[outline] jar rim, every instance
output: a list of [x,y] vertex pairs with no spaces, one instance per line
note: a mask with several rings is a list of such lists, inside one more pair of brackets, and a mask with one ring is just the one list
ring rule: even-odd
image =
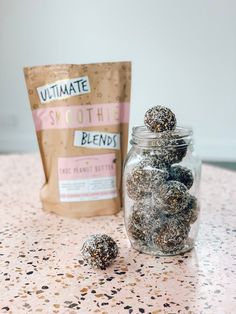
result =
[[192,143],[192,141],[193,131],[191,127],[183,126],[177,126],[175,130],[160,132],[153,132],[149,130],[148,129],[145,125],[140,125],[142,126],[134,126],[132,129],[132,138],[130,143],[133,145],[144,146],[153,146],[151,147],[156,146],[163,145],[163,141],[161,140],[164,140],[168,138],[168,145],[170,146],[174,145],[175,146],[181,146]]
[[192,127],[186,126],[177,126],[175,130],[171,131],[157,132],[153,132],[149,130],[148,129],[145,125],[140,125],[142,126],[134,126],[132,129],[132,134],[141,139],[143,138],[148,139],[146,138],[153,139],[157,139],[163,136],[164,135],[170,134],[178,136],[178,138],[182,138],[191,136],[193,135],[193,131]]

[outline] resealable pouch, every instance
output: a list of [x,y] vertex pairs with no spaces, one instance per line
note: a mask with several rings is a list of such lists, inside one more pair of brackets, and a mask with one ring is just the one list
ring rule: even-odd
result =
[[122,198],[122,165],[127,149],[130,103],[131,75],[131,62],[110,62],[103,63],[78,65],[74,64],[50,65],[24,68],[25,78],[43,166],[45,177],[45,181],[40,194],[43,210],[61,215],[72,217],[86,217],[111,214],[117,213],[121,208]]

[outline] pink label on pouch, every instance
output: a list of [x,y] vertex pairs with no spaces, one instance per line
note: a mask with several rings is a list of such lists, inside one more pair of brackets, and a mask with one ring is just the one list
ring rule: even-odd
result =
[[120,123],[127,123],[129,119],[129,103],[108,103],[106,104],[76,105],[68,106],[41,108],[36,109],[32,112],[36,130],[37,131],[48,129],[59,129],[76,128],[80,128],[93,126],[113,125],[117,125]]
[[93,155],[77,157],[62,157],[58,158],[58,172],[59,182],[60,202],[73,202],[108,199],[111,199],[117,196],[116,181],[116,173],[115,152],[110,154]]
[[58,158],[58,172],[59,180],[82,179],[92,178],[96,177],[100,177],[115,176],[116,165],[115,162],[115,153],[108,154],[92,155],[87,156],[73,157],[62,157]]

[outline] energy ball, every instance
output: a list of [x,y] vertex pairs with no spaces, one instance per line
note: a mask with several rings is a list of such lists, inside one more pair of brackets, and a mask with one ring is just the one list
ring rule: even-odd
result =
[[192,187],[193,183],[194,180],[193,175],[191,170],[185,167],[178,165],[172,165],[170,169],[170,180],[173,180],[178,181],[182,183],[189,189]]
[[137,185],[132,174],[128,174],[127,176],[126,183],[126,188],[127,194],[132,200],[136,201],[140,200],[144,198],[151,197],[151,193],[150,193],[146,191],[141,187]]
[[153,169],[157,169],[166,170],[166,166],[165,163],[158,159],[157,159],[155,154],[151,154],[149,155],[148,155],[138,163],[138,167],[152,170]]
[[182,160],[186,155],[188,146],[186,142],[181,138],[180,138],[176,135],[175,135],[167,133],[165,135],[160,138],[159,143],[160,146],[158,151],[158,158],[167,165],[169,166],[175,163],[178,163],[182,161]]
[[184,220],[187,223],[193,224],[197,219],[199,214],[199,210],[197,202],[197,198],[194,196],[190,195],[189,201],[187,205],[180,214],[179,218]]
[[144,150],[143,153],[144,156],[155,157],[158,162],[165,165],[167,168],[174,164],[181,162],[184,157],[185,157],[187,153],[188,145],[179,135],[170,133],[171,132],[164,132],[159,134],[161,135],[156,139],[155,138],[156,144],[156,145],[155,149],[149,150]]
[[115,241],[109,236],[105,234],[94,234],[89,237],[84,243],[81,250],[84,260],[91,266],[95,268],[104,269],[110,265],[118,255],[118,247]]
[[147,246],[149,242],[150,242],[153,230],[154,229],[158,228],[160,224],[160,219],[161,219],[157,208],[153,207],[150,203],[150,199],[149,199],[138,202],[135,202],[131,208],[131,213],[129,217],[128,218],[127,231],[134,240],[137,240],[146,244]]
[[170,214],[174,214],[178,213],[184,209],[187,205],[189,201],[189,194],[185,185],[177,181],[168,181],[160,186],[158,189],[157,188],[154,194],[153,193],[154,200],[158,205],[162,205],[162,209],[165,213]]
[[176,118],[174,114],[170,109],[163,106],[158,105],[151,108],[145,113],[144,119],[144,123],[150,131],[155,132],[161,132],[170,130],[174,130],[176,126]]
[[152,241],[153,239],[153,244],[159,248],[163,253],[170,254],[174,254],[180,250],[184,247],[185,241],[187,239],[190,228],[188,224],[185,223],[177,218],[173,217],[169,218],[168,218],[162,223],[161,227],[156,230],[153,234]]
[[167,180],[169,176],[169,172],[164,168],[164,164],[160,162],[154,157],[146,157],[135,166],[131,173],[127,175],[126,185],[127,191],[129,197],[134,200],[138,200],[149,196],[152,192],[153,188],[161,184]]

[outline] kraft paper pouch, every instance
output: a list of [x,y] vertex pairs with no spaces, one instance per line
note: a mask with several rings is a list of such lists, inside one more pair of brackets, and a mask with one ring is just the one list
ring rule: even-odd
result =
[[127,151],[128,129],[130,102],[131,68],[131,62],[108,63],[77,65],[54,65],[30,67],[23,68],[34,121],[45,175],[45,181],[40,194],[44,210],[71,217],[85,217],[109,214],[113,214],[119,211],[121,207],[122,178],[122,164]]

